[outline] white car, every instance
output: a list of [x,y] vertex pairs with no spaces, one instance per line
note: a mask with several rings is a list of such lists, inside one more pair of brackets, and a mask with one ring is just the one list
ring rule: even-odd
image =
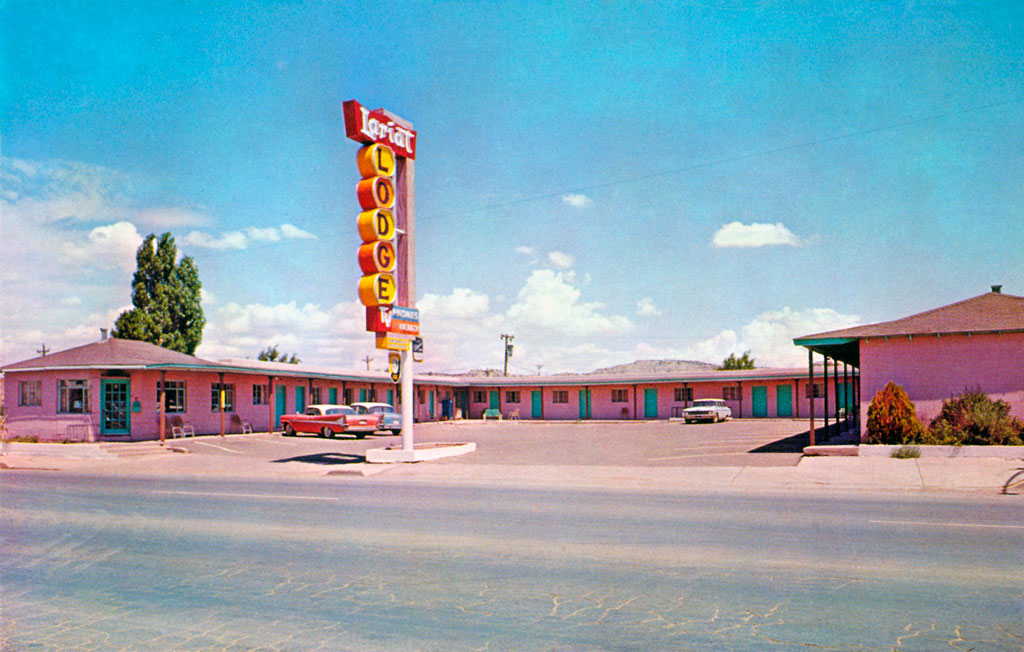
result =
[[683,410],[683,417],[686,423],[691,423],[695,421],[706,420],[715,423],[719,421],[723,421],[731,418],[731,410],[722,399],[700,399],[694,401],[692,406]]

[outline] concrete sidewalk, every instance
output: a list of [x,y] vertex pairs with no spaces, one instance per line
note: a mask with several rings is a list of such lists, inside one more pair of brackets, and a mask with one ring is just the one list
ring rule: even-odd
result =
[[733,490],[746,492],[845,490],[878,492],[940,491],[1024,494],[1024,460],[989,458],[938,458],[896,459],[880,457],[803,457],[796,466],[720,466],[661,467],[620,465],[484,464],[443,461],[412,464],[368,464],[358,461],[339,463],[270,460],[241,455],[221,456],[173,453],[166,448],[144,456],[124,458],[106,454],[96,444],[68,446],[12,445],[0,460],[0,468],[13,476],[17,470],[48,470],[91,475],[171,475],[179,477],[262,477],[271,479],[349,476],[360,478],[373,475],[390,482],[541,488],[578,488],[598,490],[666,491]]

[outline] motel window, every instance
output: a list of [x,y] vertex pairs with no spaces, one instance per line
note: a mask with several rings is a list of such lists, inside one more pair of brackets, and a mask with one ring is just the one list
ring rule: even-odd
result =
[[423,391],[419,391],[418,394],[418,400],[420,405],[426,404],[425,403],[425,394]]
[[688,402],[693,401],[693,387],[678,387],[674,389],[674,398],[675,402]]
[[310,404],[321,404],[322,393],[322,389],[319,387],[313,387],[310,391]]
[[[164,409],[165,413],[186,413],[186,388],[185,381],[166,381],[163,388],[164,392]],[[158,401],[159,403],[159,393],[161,388],[161,384],[158,380],[157,385]]]
[[516,404],[520,403],[520,391],[505,391],[505,403],[511,403]]
[[559,404],[567,404],[569,401],[568,397],[569,393],[568,390],[554,390],[552,393],[552,403]]
[[220,393],[223,389],[224,395],[224,404],[226,413],[234,411],[234,384],[213,383],[211,386],[211,411],[216,412],[220,412]]
[[732,386],[727,386],[723,388],[723,400],[740,400],[742,395],[740,387]]
[[87,380],[58,380],[58,412],[63,413],[83,414],[90,412],[90,382]]
[[[813,394],[814,398],[821,398],[823,395],[823,383],[813,383]],[[805,384],[805,398],[810,398],[810,386]]]
[[477,390],[473,392],[473,403],[487,403],[486,392]]
[[624,403],[628,401],[628,390],[624,389],[611,389],[611,402],[616,403]]
[[18,406],[41,406],[41,389],[42,381],[37,380],[35,381],[25,381],[19,382],[18,389]]
[[253,405],[266,405],[269,401],[269,396],[268,385],[264,384],[253,384],[252,401]]

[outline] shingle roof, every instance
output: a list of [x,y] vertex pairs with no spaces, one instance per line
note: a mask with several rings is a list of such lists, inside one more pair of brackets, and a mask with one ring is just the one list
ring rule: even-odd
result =
[[78,367],[136,367],[163,364],[199,366],[216,366],[216,364],[193,356],[171,350],[146,342],[113,338],[96,342],[4,366],[4,371],[14,371],[20,369],[32,369]]
[[1024,297],[1008,295],[995,292],[990,292],[979,296],[896,320],[804,336],[793,340],[797,344],[804,344],[813,340],[838,339],[859,339],[871,337],[961,333],[989,333],[1019,331],[1024,332]]

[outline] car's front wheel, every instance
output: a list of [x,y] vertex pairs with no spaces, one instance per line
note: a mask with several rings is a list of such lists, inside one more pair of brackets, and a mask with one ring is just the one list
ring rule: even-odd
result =
[[291,425],[292,424],[287,424],[285,428],[284,433],[285,436],[293,437],[297,434],[296,433],[294,429]]
[[401,434],[401,429],[393,429],[390,431],[391,435],[396,436]]
[[327,426],[325,426],[322,431],[323,437],[328,438],[332,438],[334,435],[333,431]]

